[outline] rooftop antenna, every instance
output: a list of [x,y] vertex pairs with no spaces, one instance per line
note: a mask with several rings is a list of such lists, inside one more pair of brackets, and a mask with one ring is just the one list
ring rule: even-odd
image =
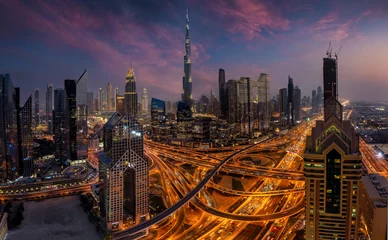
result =
[[341,45],[337,53],[335,53],[335,57],[337,61],[338,60],[338,56],[342,48],[342,45]]
[[326,56],[330,57],[331,55],[331,49],[330,51],[331,47],[331,42],[330,40],[328,48],[326,52]]

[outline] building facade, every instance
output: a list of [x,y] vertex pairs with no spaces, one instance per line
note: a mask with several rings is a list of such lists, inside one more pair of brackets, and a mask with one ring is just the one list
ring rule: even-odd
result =
[[288,117],[287,116],[287,104],[288,100],[287,95],[287,89],[285,88],[283,88],[279,90],[279,106],[280,120],[281,126],[284,126],[287,122]]
[[185,47],[184,66],[183,87],[182,98],[182,102],[188,104],[189,104],[191,108],[193,104],[192,87],[191,66],[191,48],[190,44],[189,27],[189,20],[188,11],[187,9],[186,16],[186,25],[185,29],[186,33],[185,38]]
[[258,112],[257,110],[258,116],[259,130],[262,131],[266,131],[269,129],[270,113],[270,79],[269,74],[261,73],[256,84],[257,84],[258,102]]
[[107,106],[107,110],[110,111],[113,109],[112,98],[112,85],[109,83],[108,82],[106,89]]
[[54,123],[53,130],[54,134],[55,150],[55,155],[56,159],[59,159],[60,163],[64,165],[67,163],[67,159],[69,154],[69,141],[68,128],[67,105],[68,103],[65,89],[55,89],[54,94],[54,106],[53,117]]
[[67,110],[66,108],[67,114],[66,113],[67,118],[68,124],[67,123],[69,137],[70,155],[68,156],[70,160],[77,160],[77,105],[77,101],[76,99],[77,95],[76,93],[77,89],[77,85],[75,80],[66,79],[64,83],[65,87],[66,94],[67,100],[66,98],[67,104],[66,103]]
[[293,77],[292,79],[289,75],[288,78],[288,97],[287,114],[288,120],[287,118],[287,123],[290,127],[293,123],[294,119],[294,90]]
[[126,74],[125,94],[125,112],[129,114],[134,117],[138,116],[137,115],[137,113],[138,99],[136,89],[136,83],[135,74],[133,68],[128,68],[127,75]]
[[293,125],[299,124],[301,121],[301,91],[298,85],[294,89],[294,100],[293,98],[294,106],[294,120]]
[[141,102],[142,110],[142,114],[148,114],[148,96],[147,89],[145,88],[143,88],[142,98]]
[[49,133],[53,133],[53,86],[52,84],[48,84],[47,86],[46,95],[46,116],[47,132]]
[[141,223],[149,218],[149,192],[148,161],[144,158],[143,141],[143,131],[141,126],[133,117],[128,114],[121,114],[116,112],[104,126],[103,131],[104,153],[100,154],[99,159],[99,174],[100,180],[103,184],[100,194],[100,209],[102,218],[105,220],[106,226],[109,231],[119,230],[128,219],[132,219],[137,224]]
[[165,101],[160,100],[155,98],[152,98],[151,103],[151,119],[152,125],[157,125],[165,123],[166,117],[166,110]]
[[227,119],[228,104],[228,100],[227,95],[225,77],[225,73],[224,69],[219,69],[219,100],[221,108],[221,116],[223,119]]
[[39,112],[40,108],[40,104],[39,89],[35,89],[34,96],[34,127],[35,129],[38,125],[39,127],[40,121],[40,114]]

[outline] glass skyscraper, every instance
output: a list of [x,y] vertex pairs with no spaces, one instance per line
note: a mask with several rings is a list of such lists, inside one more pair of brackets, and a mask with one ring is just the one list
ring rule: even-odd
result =
[[165,101],[160,100],[155,98],[152,98],[151,103],[151,120],[153,125],[156,125],[164,123],[166,118],[166,110]]

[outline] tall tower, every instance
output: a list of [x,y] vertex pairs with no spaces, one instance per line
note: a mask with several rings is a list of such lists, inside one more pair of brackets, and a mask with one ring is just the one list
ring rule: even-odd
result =
[[55,89],[54,94],[54,100],[53,123],[53,127],[55,146],[55,158],[59,160],[61,164],[66,164],[68,155],[69,143],[68,132],[67,109],[67,98],[65,89]]
[[108,82],[106,89],[107,105],[107,110],[110,111],[111,111],[113,106],[112,105],[112,85],[109,83]]
[[294,97],[293,101],[294,105],[294,119],[293,121],[294,125],[298,123],[300,123],[301,119],[301,91],[298,85],[294,89]]
[[185,46],[184,67],[183,85],[182,102],[188,104],[192,106],[193,99],[192,94],[192,88],[191,67],[191,52],[190,47],[189,26],[189,20],[188,11],[187,9],[186,16],[186,25]]
[[80,77],[76,82],[76,113],[77,131],[77,135],[83,138],[87,137],[88,129],[87,123],[88,113],[88,102],[87,93],[88,73],[86,68]]
[[99,88],[98,97],[98,109],[96,110],[101,111],[103,110],[103,89],[101,88]]
[[123,115],[116,111],[104,126],[103,131],[104,152],[99,157],[99,174],[100,181],[104,183],[100,188],[100,207],[101,217],[105,220],[106,228],[110,231],[119,230],[124,224],[123,219],[127,219],[127,217],[132,216],[136,224],[142,223],[149,218],[149,180],[148,163],[144,156],[143,143],[143,131],[141,125],[135,119],[127,113]]
[[128,68],[127,75],[126,74],[125,94],[125,112],[129,114],[134,117],[138,116],[137,115],[137,100],[136,83],[134,69],[132,68]]
[[114,91],[114,110],[116,110],[117,106],[117,98],[119,94],[119,89],[116,87]]
[[52,133],[53,131],[53,86],[52,84],[48,84],[47,86],[46,97],[46,121],[48,129],[47,129],[49,133]]
[[143,90],[141,103],[142,107],[142,113],[144,114],[148,114],[148,97],[147,90],[145,87]]
[[227,119],[228,104],[227,99],[226,89],[225,78],[225,72],[223,69],[219,69],[219,99],[221,107],[221,116],[225,119]]
[[305,187],[306,217],[306,239],[342,239],[349,240],[358,238],[358,229],[360,217],[359,192],[362,173],[362,158],[359,149],[359,139],[350,121],[343,120],[342,115],[342,107],[337,98],[337,94],[335,85],[337,85],[337,60],[329,57],[324,59],[324,72],[329,68],[335,71],[328,74],[324,74],[323,79],[325,89],[324,116],[324,120],[317,120],[316,125],[312,130],[311,136],[308,136],[306,142],[306,150],[304,156],[304,172],[306,188]]
[[288,119],[287,123],[290,127],[293,123],[294,119],[294,87],[293,80],[289,75],[288,78],[288,98],[287,115]]
[[66,113],[68,121],[69,140],[70,152],[70,156],[67,156],[72,160],[77,160],[77,112],[76,89],[77,83],[76,85],[76,80],[67,79],[64,83],[65,87],[66,95],[67,98]]
[[258,106],[259,126],[259,130],[264,130],[264,131],[269,129],[270,113],[270,79],[269,74],[261,73],[258,79],[257,85],[258,87]]
[[35,88],[34,99],[34,126],[35,128],[39,125],[40,121],[40,116],[39,112],[40,106],[39,91],[38,87],[36,90]]
[[281,121],[281,126],[285,126],[284,125],[287,121],[287,101],[288,103],[287,95],[287,89],[285,88],[283,88],[279,90],[279,109]]

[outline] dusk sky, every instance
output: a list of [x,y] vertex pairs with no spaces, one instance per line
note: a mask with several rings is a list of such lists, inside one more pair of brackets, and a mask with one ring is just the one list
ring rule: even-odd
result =
[[47,83],[53,83],[55,88],[63,88],[63,79],[77,79],[86,67],[89,73],[89,90],[96,93],[99,87],[106,88],[108,81],[123,94],[127,68],[131,66],[135,69],[138,95],[141,95],[143,86],[148,89],[148,96],[168,100],[179,100],[182,87],[186,8],[189,8],[192,54],[193,96],[197,99],[203,94],[209,95],[210,90],[214,90],[218,98],[218,68],[226,70],[226,79],[236,79],[242,76],[248,76],[256,80],[261,72],[271,74],[271,96],[277,95],[279,88],[287,87],[287,75],[293,76],[295,84],[299,85],[303,95],[311,96],[311,90],[322,84],[322,59],[331,40],[334,53],[343,44],[339,57],[339,97],[354,100],[388,100],[388,0],[307,1],[301,0],[258,1],[250,0],[225,1],[221,0],[129,1],[65,1],[38,1],[0,0],[0,73],[10,73],[14,85],[21,87],[24,100],[37,86],[41,91],[41,100],[43,104]]

